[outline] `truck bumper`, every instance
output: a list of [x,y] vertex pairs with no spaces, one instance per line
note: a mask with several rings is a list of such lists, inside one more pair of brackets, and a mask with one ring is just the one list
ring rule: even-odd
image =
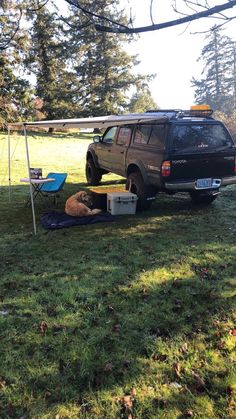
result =
[[[174,191],[190,191],[199,190],[196,186],[196,181],[194,180],[192,181],[181,181],[165,182],[165,187],[167,190]],[[233,185],[231,184],[236,184],[236,176],[232,176],[230,177],[224,177],[220,179],[215,179],[215,183],[213,180],[213,183],[211,187],[205,189],[217,189],[222,186]]]

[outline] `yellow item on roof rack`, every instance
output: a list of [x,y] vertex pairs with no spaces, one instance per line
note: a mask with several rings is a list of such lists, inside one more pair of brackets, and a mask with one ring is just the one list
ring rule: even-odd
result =
[[191,111],[199,111],[204,110],[202,111],[207,111],[211,110],[210,106],[206,104],[202,104],[200,105],[192,105],[190,108]]
[[190,114],[194,116],[202,117],[204,116],[206,117],[212,115],[213,111],[210,107],[210,106],[206,104],[202,104],[200,105],[192,105],[190,108]]

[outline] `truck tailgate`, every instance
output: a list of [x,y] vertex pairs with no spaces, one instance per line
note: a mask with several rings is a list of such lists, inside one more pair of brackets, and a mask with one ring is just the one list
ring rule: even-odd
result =
[[189,157],[185,155],[179,156],[173,159],[172,162],[171,174],[170,178],[171,180],[178,179],[189,179],[206,178],[210,177],[219,178],[226,176],[230,176],[235,175],[234,169],[235,163],[235,155],[218,155],[214,154],[214,156],[208,155],[196,156]]

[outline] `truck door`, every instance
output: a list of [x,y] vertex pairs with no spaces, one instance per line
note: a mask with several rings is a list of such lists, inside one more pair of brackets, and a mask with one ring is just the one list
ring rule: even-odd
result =
[[111,150],[111,153],[112,167],[115,172],[121,175],[125,176],[126,170],[126,158],[127,150],[129,146],[132,133],[132,126],[125,125],[127,126],[121,126],[118,131],[116,138],[116,141],[115,141]]
[[112,161],[111,157],[112,153],[112,148],[114,144],[114,142],[116,138],[118,128],[116,126],[114,127],[108,128],[104,135],[100,144],[98,144],[97,149],[98,161],[100,166],[108,170],[110,170],[112,166]]

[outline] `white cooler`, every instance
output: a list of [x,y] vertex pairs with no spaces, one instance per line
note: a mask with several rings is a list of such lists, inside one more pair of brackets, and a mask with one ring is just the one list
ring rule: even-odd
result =
[[115,192],[111,193],[107,193],[107,211],[114,215],[131,214],[135,214],[136,212],[137,201],[138,199],[137,195],[129,192]]

